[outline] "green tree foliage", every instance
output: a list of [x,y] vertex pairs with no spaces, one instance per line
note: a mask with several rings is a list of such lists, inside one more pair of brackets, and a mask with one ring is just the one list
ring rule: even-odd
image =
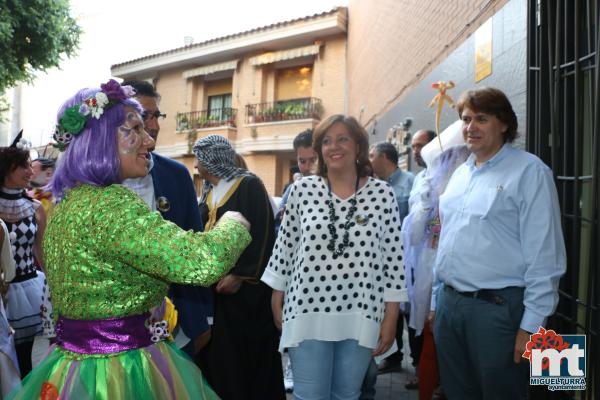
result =
[[35,71],[43,71],[59,65],[63,55],[70,57],[75,54],[79,41],[81,29],[77,24],[76,20],[69,15],[69,0],[0,0],[0,93],[20,82],[31,82],[35,77]]

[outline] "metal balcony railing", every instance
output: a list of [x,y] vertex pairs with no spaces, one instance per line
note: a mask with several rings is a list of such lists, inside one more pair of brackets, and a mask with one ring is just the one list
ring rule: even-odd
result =
[[176,131],[184,131],[194,129],[200,129],[205,128],[226,126],[235,127],[236,123],[237,109],[231,108],[219,108],[221,109],[216,109],[196,111],[181,113],[177,113],[176,118]]
[[246,105],[246,123],[257,123],[304,119],[315,119],[320,120],[323,113],[323,108],[321,100],[317,98],[310,97],[303,98],[284,100],[273,102],[252,104]]

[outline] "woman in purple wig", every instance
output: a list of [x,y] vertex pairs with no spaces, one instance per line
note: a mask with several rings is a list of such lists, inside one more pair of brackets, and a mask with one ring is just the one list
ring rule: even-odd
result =
[[155,142],[144,130],[139,103],[131,98],[133,90],[112,80],[98,88],[81,90],[61,107],[57,116],[56,146],[66,151],[49,186],[58,202],[49,221],[44,242],[49,285],[52,291],[56,324],[56,344],[50,353],[24,380],[22,388],[12,393],[8,398],[81,399],[212,399],[217,398],[193,362],[173,344],[172,334],[178,314],[165,296],[170,282],[188,284],[209,285],[219,280],[233,265],[250,240],[247,221],[238,213],[225,214],[216,228],[207,233],[185,232],[153,211],[134,193],[120,184],[124,179],[145,176],[148,172],[148,150]]

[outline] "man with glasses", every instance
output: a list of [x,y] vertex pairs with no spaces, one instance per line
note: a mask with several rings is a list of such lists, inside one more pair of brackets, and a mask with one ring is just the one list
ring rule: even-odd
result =
[[[185,230],[201,231],[203,227],[200,217],[195,189],[190,175],[186,167],[180,163],[158,154],[151,148],[150,172],[146,177],[134,179],[128,179],[123,183],[141,196],[151,209],[160,211],[164,218],[173,222]],[[207,344],[210,338],[210,329],[208,324],[207,317],[212,314],[212,297],[210,289],[197,286],[173,284],[170,291],[170,296],[178,311],[179,318],[178,323],[183,334],[176,337],[176,341],[189,355],[194,356]],[[167,117],[159,109],[160,96],[152,85],[145,81],[134,81],[123,81],[123,85],[131,85],[136,92],[136,98],[144,108],[143,117],[145,129],[156,143],[160,129],[159,120]]]

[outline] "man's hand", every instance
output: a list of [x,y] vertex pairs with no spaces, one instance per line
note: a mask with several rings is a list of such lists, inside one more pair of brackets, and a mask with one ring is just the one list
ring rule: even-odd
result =
[[211,338],[211,329],[209,328],[208,330],[199,335],[193,340],[194,352],[196,354],[201,350],[207,345]]
[[216,287],[217,293],[224,294],[234,294],[240,289],[242,282],[241,278],[233,274],[229,274],[220,280]]
[[514,362],[518,364],[522,361],[522,354],[525,352],[527,343],[530,339],[530,333],[524,330],[519,328],[517,332],[514,350]]
[[428,317],[428,321],[430,325],[431,329],[433,329],[433,325],[435,320],[435,311],[430,311]]

